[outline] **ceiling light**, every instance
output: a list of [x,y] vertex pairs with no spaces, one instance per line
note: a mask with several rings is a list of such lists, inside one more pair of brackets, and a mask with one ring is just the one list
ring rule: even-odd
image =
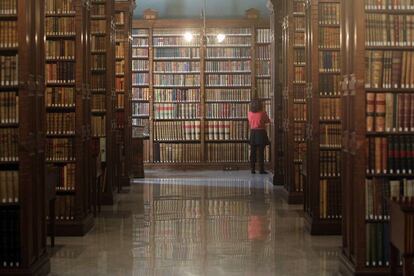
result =
[[217,41],[220,43],[224,41],[226,37],[225,35],[220,33],[220,34],[217,35]]
[[187,32],[184,34],[184,38],[187,42],[191,42],[193,39],[193,34],[189,32]]

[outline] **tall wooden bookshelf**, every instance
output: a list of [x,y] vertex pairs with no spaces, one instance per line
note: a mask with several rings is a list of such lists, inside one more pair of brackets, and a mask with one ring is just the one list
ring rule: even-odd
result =
[[341,67],[340,34],[340,0],[321,1],[314,0],[307,1],[306,10],[307,53],[306,57],[307,71],[306,75],[308,91],[306,99],[307,103],[307,114],[308,122],[306,139],[308,152],[306,160],[306,180],[304,202],[306,225],[311,234],[318,235],[324,234],[339,235],[341,231],[341,221],[342,217],[341,208],[341,140],[342,136],[341,121],[341,105],[340,82]]
[[[178,165],[239,167],[248,164],[248,127],[246,118],[251,97],[262,96],[270,114],[272,110],[270,91],[270,40],[264,36],[270,35],[268,23],[258,19],[224,20],[207,20],[206,33],[206,41],[202,40],[203,30],[201,20],[164,20],[134,20],[133,27],[133,108],[132,113],[134,129],[134,136],[146,137],[144,152],[145,161],[158,167]],[[225,33],[224,41],[218,42],[216,38],[219,33]],[[184,37],[186,33],[193,38],[188,43]],[[260,76],[256,76],[256,68],[264,71]],[[254,59],[261,50],[262,58]],[[256,83],[260,83],[261,88],[256,90]],[[267,159],[270,160],[270,152],[268,148]],[[261,42],[256,43],[260,35]]]
[[283,161],[284,149],[282,141],[283,141],[283,111],[282,104],[283,102],[282,87],[283,65],[282,60],[283,51],[282,43],[283,45],[282,34],[282,25],[279,23],[282,22],[282,11],[279,10],[280,6],[275,1],[271,1],[272,5],[267,8],[271,11],[270,22],[270,33],[271,46],[270,55],[271,59],[270,61],[271,87],[273,99],[272,98],[273,108],[273,113],[274,119],[272,123],[272,140],[275,141],[271,150],[271,154],[273,171],[273,183],[276,185],[282,185],[283,181]]
[[285,16],[283,20],[283,69],[284,73],[283,80],[283,135],[284,157],[283,161],[284,177],[283,185],[287,201],[291,204],[298,204],[303,202],[303,196],[305,177],[303,173],[306,153],[306,145],[305,140],[307,119],[306,104],[306,94],[307,88],[305,76],[306,69],[305,56],[306,45],[305,42],[305,1],[298,0],[292,1],[283,1],[283,8]]
[[116,162],[118,172],[116,177],[122,187],[129,185],[129,167],[132,161],[131,142],[131,135],[132,131],[131,126],[131,79],[132,76],[131,49],[132,42],[131,35],[133,11],[135,7],[135,1],[115,0],[115,17],[116,35],[115,58],[116,65],[115,72],[116,110],[115,108],[116,130],[116,136],[117,154],[118,158]]
[[37,1],[12,0],[3,2],[0,6],[0,23],[1,27],[0,46],[0,59],[1,63],[0,78],[0,132],[2,137],[0,159],[0,234],[2,241],[0,248],[0,275],[47,275],[50,270],[49,258],[46,248],[45,199],[45,183],[44,179],[45,161],[43,146],[45,140],[43,92],[44,88],[44,41],[36,38],[44,36],[44,1]]
[[91,120],[93,140],[95,144],[95,148],[99,148],[102,169],[101,198],[103,204],[112,204],[114,199],[115,167],[115,159],[117,149],[114,142],[116,121],[115,120],[115,101],[116,97],[115,84],[115,35],[114,0],[91,0],[91,60],[92,66],[90,70],[91,76],[92,108],[92,116]]
[[92,227],[94,222],[91,211],[91,191],[92,177],[89,171],[91,164],[89,153],[90,140],[88,130],[90,125],[89,108],[88,104],[89,64],[87,50],[89,46],[85,38],[89,36],[89,1],[75,0],[63,2],[49,0],[45,2],[46,11],[45,24],[46,44],[45,57],[46,57],[45,78],[46,89],[44,93],[46,112],[46,163],[57,168],[61,177],[56,186],[56,234],[77,236],[86,234]]
[[414,83],[412,25],[407,26],[407,18],[414,16],[414,6],[404,1],[356,1],[342,1],[342,47],[344,55],[342,61],[343,83],[342,87],[343,119],[343,165],[342,174],[344,207],[343,212],[343,253],[341,272],[345,274],[360,275],[389,275],[389,212],[388,199],[401,196],[412,197],[413,177],[413,165],[412,154],[406,156],[405,152],[413,152],[413,107],[412,103]]

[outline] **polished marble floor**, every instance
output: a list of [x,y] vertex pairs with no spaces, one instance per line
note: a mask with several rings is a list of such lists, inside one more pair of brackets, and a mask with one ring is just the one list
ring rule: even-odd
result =
[[86,237],[74,238],[65,237],[57,239],[57,245],[52,253],[52,275],[93,275],[174,276],[228,276],[307,275],[311,276],[338,275],[338,257],[341,241],[340,237],[311,237],[305,230],[300,206],[288,206],[280,197],[280,188],[272,186],[269,175],[252,175],[245,171],[176,172],[175,171],[147,171],[147,178],[133,181],[132,186],[119,195],[114,206],[103,208],[94,228]]

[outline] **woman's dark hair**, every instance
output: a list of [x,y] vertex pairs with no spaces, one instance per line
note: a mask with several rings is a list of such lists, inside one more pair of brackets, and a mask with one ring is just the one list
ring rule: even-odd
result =
[[253,99],[250,104],[250,110],[251,112],[256,113],[262,111],[262,102],[258,99]]

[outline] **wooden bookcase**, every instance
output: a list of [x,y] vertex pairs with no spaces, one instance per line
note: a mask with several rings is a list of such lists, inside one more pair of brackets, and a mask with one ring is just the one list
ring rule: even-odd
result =
[[57,168],[60,175],[60,181],[56,185],[56,235],[77,236],[86,234],[92,227],[94,223],[91,208],[92,203],[91,199],[92,183],[90,151],[90,137],[89,132],[90,124],[89,101],[88,97],[89,71],[88,39],[89,35],[89,12],[90,8],[89,1],[73,0],[65,3],[46,1],[45,31],[46,37],[46,57],[45,80],[46,88],[44,92],[46,115],[46,163]]
[[285,16],[283,20],[283,73],[283,134],[283,174],[284,178],[283,182],[285,195],[289,204],[299,204],[303,202],[303,197],[305,177],[303,173],[306,153],[306,146],[305,139],[307,119],[306,106],[306,93],[307,87],[305,77],[306,68],[305,57],[306,46],[305,41],[305,0],[295,0],[293,1],[282,1],[282,7]]
[[[384,1],[352,1],[342,1],[342,47],[343,55],[342,64],[343,82],[342,86],[343,122],[343,167],[342,172],[343,194],[343,250],[341,270],[342,274],[363,275],[389,275],[388,261],[389,213],[388,197],[399,197],[404,190],[400,188],[402,179],[412,180],[414,176],[410,159],[402,155],[405,151],[412,152],[413,120],[406,121],[403,115],[412,112],[412,107],[407,109],[398,105],[392,105],[389,101],[397,97],[413,96],[414,79],[412,65],[407,62],[407,57],[412,55],[413,43],[412,35],[396,37],[398,33],[391,29],[389,24],[396,19],[414,15],[414,6],[400,6],[401,1],[393,1],[388,5],[383,5]],[[376,150],[372,145],[372,141],[380,144],[385,143]],[[388,54],[384,56],[384,52],[392,52],[390,59]],[[399,31],[407,30],[402,24]],[[374,56],[375,66],[370,65]],[[382,32],[375,32],[375,28],[380,28]],[[400,104],[408,101],[400,99]],[[395,120],[390,120],[393,113]],[[388,18],[388,23],[382,22]],[[385,40],[383,35],[387,35]],[[410,122],[410,126],[405,122]]]
[[131,140],[132,136],[131,121],[131,75],[132,65],[131,61],[132,29],[132,19],[135,6],[135,1],[131,0],[130,1],[120,0],[115,2],[115,17],[116,35],[115,58],[116,65],[115,78],[116,104],[115,114],[116,124],[116,132],[117,158],[116,162],[117,170],[116,178],[120,186],[128,186],[129,182],[130,172],[129,168],[132,161]]
[[272,141],[275,141],[271,150],[273,174],[273,183],[276,185],[282,185],[283,181],[283,161],[284,149],[282,141],[283,141],[283,110],[282,105],[283,101],[282,92],[283,89],[282,84],[283,69],[282,56],[283,52],[282,41],[282,25],[279,23],[282,22],[282,12],[278,10],[280,6],[275,1],[271,1],[272,5],[268,8],[271,13],[270,19],[271,39],[271,49],[270,53],[271,61],[271,85],[273,100],[272,98],[274,119],[272,123],[272,131],[271,136]]
[[0,267],[0,275],[47,275],[50,270],[49,257],[46,248],[45,197],[45,157],[43,146],[45,140],[44,115],[44,41],[36,38],[44,36],[44,1],[12,0],[14,1],[3,1],[0,10],[0,21],[2,32],[0,43],[1,74],[0,83],[0,129],[2,140],[0,159],[0,232],[2,237]]
[[[144,142],[144,160],[156,167],[165,166],[210,166],[239,167],[248,165],[248,129],[246,116],[250,99],[257,96],[264,96],[269,112],[272,113],[270,77],[270,39],[265,39],[264,33],[270,35],[269,24],[259,19],[221,20],[206,20],[207,41],[202,40],[203,25],[200,20],[154,20],[133,20],[133,67],[132,71],[133,107],[132,113],[134,130],[132,136],[148,138]],[[220,124],[245,130],[244,134],[226,139],[207,132]],[[239,114],[230,114],[221,118],[217,113],[218,105],[229,106],[228,111],[238,105]],[[170,116],[161,110],[175,107],[175,105],[185,110],[180,116]],[[219,31],[227,35],[221,45],[215,39]],[[172,129],[188,129],[192,131],[176,133],[177,137],[173,137]],[[186,42],[183,35],[188,32],[193,34],[192,42]],[[261,59],[254,59],[263,48],[266,50]],[[256,68],[264,71],[265,75],[256,76]],[[259,32],[262,42],[256,43]],[[261,84],[262,89],[256,89],[257,82]],[[180,53],[188,53],[185,58]],[[270,158],[269,148],[266,156]],[[241,156],[233,156],[236,152]]]
[[341,63],[340,38],[340,0],[311,0],[306,2],[306,30],[307,44],[306,59],[307,69],[306,76],[308,92],[306,99],[307,105],[306,109],[308,121],[306,138],[307,142],[306,175],[304,199],[305,216],[307,229],[314,235],[339,235],[341,231],[341,146],[342,131],[341,124],[340,68]]
[[95,146],[94,147],[99,149],[102,169],[101,196],[102,203],[106,205],[113,205],[114,195],[114,189],[116,166],[115,166],[117,151],[115,144],[115,132],[116,128],[115,111],[115,102],[116,98],[115,83],[115,10],[114,0],[91,0],[91,58],[92,66],[90,70],[91,76],[92,108],[92,117],[91,121],[92,129],[92,135]]

